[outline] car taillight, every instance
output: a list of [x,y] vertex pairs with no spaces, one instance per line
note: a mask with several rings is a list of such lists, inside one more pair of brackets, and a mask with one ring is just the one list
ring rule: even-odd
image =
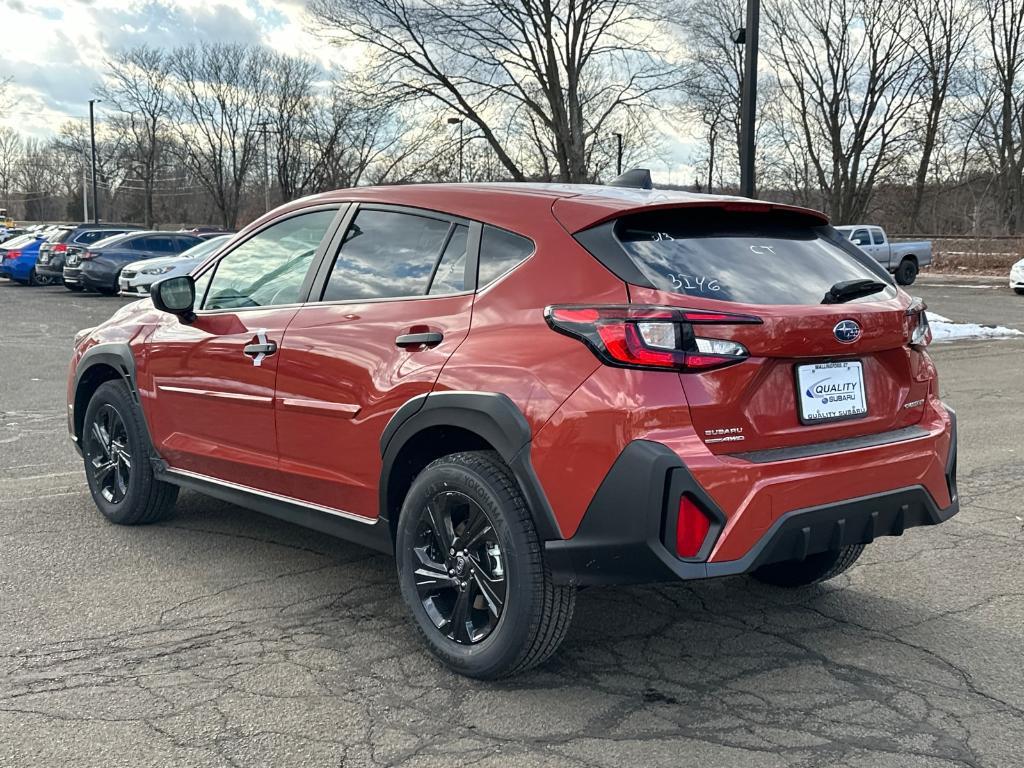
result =
[[700,551],[710,529],[711,522],[696,502],[687,495],[683,495],[680,500],[676,528],[676,552],[680,557],[689,558],[696,557]]
[[63,253],[67,251],[67,245],[63,243],[59,243],[53,245],[50,249],[52,253]]
[[[738,342],[705,336],[704,327],[717,325],[758,324],[763,321],[758,317],[734,313],[639,305],[595,306],[591,307],[556,305],[545,308],[545,319],[554,330],[583,341],[602,362],[612,366],[660,370],[705,371],[741,362],[750,355],[745,347]],[[694,327],[701,328],[700,336]]]
[[80,260],[90,260],[96,257],[97,253],[87,250],[83,250],[79,255]]
[[926,304],[921,298],[914,298],[910,306],[906,311],[908,336],[910,346],[925,347],[932,341],[932,333],[926,312]]
[[16,259],[21,257],[21,250],[11,250],[6,252],[6,257],[10,259]]

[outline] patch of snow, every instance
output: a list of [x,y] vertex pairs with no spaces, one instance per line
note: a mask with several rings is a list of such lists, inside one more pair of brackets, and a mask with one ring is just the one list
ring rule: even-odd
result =
[[928,309],[927,314],[934,341],[952,341],[962,339],[984,339],[1017,337],[1024,336],[1024,331],[1002,326],[992,326],[973,323],[965,323],[955,322]]

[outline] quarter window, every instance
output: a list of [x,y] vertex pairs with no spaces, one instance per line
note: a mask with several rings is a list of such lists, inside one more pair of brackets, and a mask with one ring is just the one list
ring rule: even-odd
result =
[[250,238],[224,256],[218,263],[207,291],[203,310],[270,306],[295,303],[301,300],[301,288],[314,255],[336,214],[335,210],[321,210],[291,217],[271,226]]
[[350,226],[335,262],[322,298],[326,301],[367,300],[425,295],[436,262],[447,239],[450,223],[444,220],[394,211],[361,209]]
[[534,243],[526,238],[486,224],[483,228],[479,258],[478,287],[484,287],[512,269],[528,257],[534,250]]

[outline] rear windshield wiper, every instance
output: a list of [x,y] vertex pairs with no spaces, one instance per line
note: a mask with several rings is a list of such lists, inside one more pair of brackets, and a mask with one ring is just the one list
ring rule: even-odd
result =
[[821,302],[823,304],[831,304],[842,303],[876,293],[886,288],[886,284],[875,280],[867,279],[836,282],[825,295]]

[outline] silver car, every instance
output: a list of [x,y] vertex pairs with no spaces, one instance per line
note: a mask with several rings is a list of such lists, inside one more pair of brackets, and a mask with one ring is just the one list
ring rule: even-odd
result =
[[119,276],[119,291],[121,296],[148,296],[150,287],[155,281],[168,277],[188,274],[226,243],[232,235],[223,235],[211,238],[177,255],[134,262],[124,267]]

